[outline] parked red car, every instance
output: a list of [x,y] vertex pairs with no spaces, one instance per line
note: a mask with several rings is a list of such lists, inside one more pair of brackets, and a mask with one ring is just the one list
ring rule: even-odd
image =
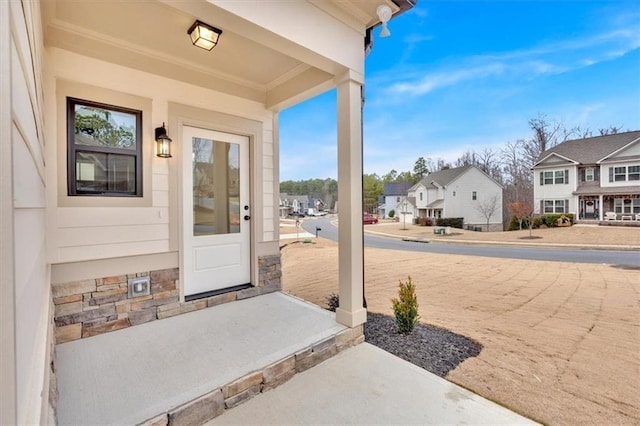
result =
[[363,216],[363,224],[377,224],[378,222],[378,218],[375,216],[369,213],[364,213]]

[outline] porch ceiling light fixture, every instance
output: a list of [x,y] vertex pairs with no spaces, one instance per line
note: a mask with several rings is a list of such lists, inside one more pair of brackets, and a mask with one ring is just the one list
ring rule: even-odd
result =
[[157,157],[166,158],[171,158],[171,145],[172,139],[169,138],[166,130],[164,122],[162,126],[155,128],[155,139],[157,143],[157,151],[156,153]]
[[208,51],[212,50],[218,43],[219,38],[223,31],[221,30],[198,20],[196,20],[191,26],[188,31],[192,44]]
[[380,37],[387,37],[391,35],[390,31],[388,30],[387,23],[391,19],[392,15],[392,11],[390,7],[384,4],[382,4],[377,7],[376,12],[381,22],[382,26],[380,33]]

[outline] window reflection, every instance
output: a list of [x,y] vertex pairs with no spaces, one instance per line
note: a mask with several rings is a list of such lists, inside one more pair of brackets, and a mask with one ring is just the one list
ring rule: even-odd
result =
[[212,235],[234,233],[240,233],[240,206],[239,191],[240,187],[239,174],[239,145],[200,138],[192,138],[193,203],[193,210],[194,236]]

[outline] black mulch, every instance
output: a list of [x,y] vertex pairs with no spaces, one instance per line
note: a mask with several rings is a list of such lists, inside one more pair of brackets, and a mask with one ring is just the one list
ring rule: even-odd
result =
[[452,332],[446,329],[430,325],[419,323],[411,334],[402,334],[397,331],[394,317],[375,313],[368,313],[367,320],[364,326],[365,341],[397,356],[441,377],[445,377],[448,372],[454,369],[467,358],[478,356],[482,348],[480,344],[464,336]]

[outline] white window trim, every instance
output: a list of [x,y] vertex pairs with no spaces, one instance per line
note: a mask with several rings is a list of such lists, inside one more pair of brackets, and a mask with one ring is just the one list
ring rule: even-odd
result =
[[585,171],[585,181],[594,181],[595,179],[595,169],[593,168],[586,168]]
[[[543,211],[542,214],[557,214],[568,213],[568,208],[565,212],[565,205],[567,204],[567,200],[563,199],[544,199],[542,207]],[[550,208],[550,210],[547,209]]]

